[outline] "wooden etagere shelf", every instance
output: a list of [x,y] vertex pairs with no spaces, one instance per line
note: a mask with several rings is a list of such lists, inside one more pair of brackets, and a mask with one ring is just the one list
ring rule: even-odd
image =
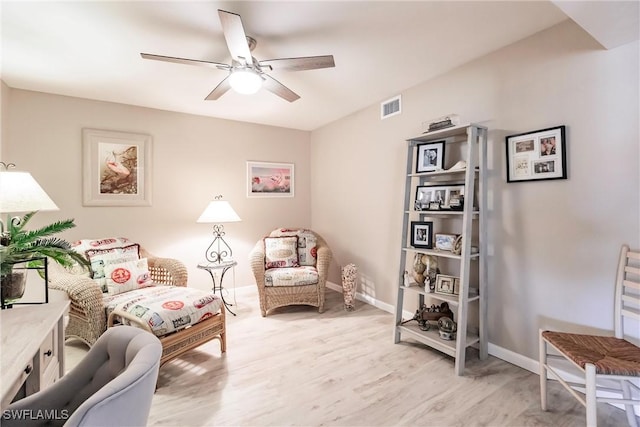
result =
[[[487,279],[486,256],[487,239],[485,213],[486,195],[487,128],[474,123],[427,133],[407,140],[408,148],[403,216],[402,240],[394,339],[396,343],[407,337],[455,358],[455,374],[464,375],[465,355],[468,347],[478,348],[480,360],[488,356],[487,328]],[[412,279],[407,284],[405,272],[412,273],[412,263],[416,254],[435,256],[441,266],[440,274],[458,279],[457,294],[435,292]],[[448,304],[457,325],[456,340],[445,340],[440,337],[437,322],[430,322],[430,330],[422,330],[417,321],[411,321],[411,315],[421,306],[441,305],[444,301]],[[458,210],[451,210],[450,200],[444,200],[444,210],[433,210],[416,207],[418,187],[429,194],[430,186],[445,186],[453,195],[456,187],[464,193],[464,205]],[[432,144],[442,148],[439,168],[427,171],[419,171],[418,159]],[[461,243],[458,251],[450,251],[435,247],[435,234],[461,235]],[[432,235],[424,241],[433,242],[433,248],[427,243],[416,244],[412,223],[426,227]],[[447,170],[463,159],[467,166],[461,170]],[[442,197],[434,190],[433,197]],[[468,310],[472,304],[477,306],[474,310]]]

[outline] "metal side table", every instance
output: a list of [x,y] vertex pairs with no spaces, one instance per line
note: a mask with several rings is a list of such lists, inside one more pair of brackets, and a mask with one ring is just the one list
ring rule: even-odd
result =
[[[237,315],[228,307],[235,305],[226,301],[223,292],[223,281],[226,272],[237,265],[237,261],[231,260],[218,262],[201,262],[196,266],[200,269],[206,270],[210,274],[213,284],[213,293],[219,291],[221,297],[225,307],[228,312],[235,316]],[[216,283],[216,278],[219,274],[219,279]]]

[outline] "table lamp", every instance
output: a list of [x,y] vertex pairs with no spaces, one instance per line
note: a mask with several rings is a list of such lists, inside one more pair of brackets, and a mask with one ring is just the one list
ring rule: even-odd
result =
[[242,220],[227,201],[221,200],[222,196],[218,195],[209,204],[197,220],[198,223],[214,223],[213,230],[214,239],[208,248],[205,254],[207,261],[219,264],[232,259],[232,250],[223,237],[225,235],[223,223],[230,222],[238,222]]
[[31,173],[11,170],[15,168],[15,164],[0,162],[0,214],[6,214],[5,222],[0,217],[0,235],[4,241],[8,237],[10,221],[15,225],[19,225],[21,219],[17,216],[11,217],[12,214],[35,211],[51,211],[60,210],[57,206],[32,176]]
[[[53,211],[59,209],[33,177],[28,172],[12,171],[16,164],[0,162],[0,215],[5,214],[7,219],[0,218],[0,264],[5,264],[4,247],[11,243],[11,226],[19,226],[22,220],[20,216],[10,216],[13,214],[36,211]],[[7,274],[7,266],[3,265],[0,283],[0,305],[2,309],[12,307],[12,302],[21,298],[24,293],[26,283],[26,274]]]

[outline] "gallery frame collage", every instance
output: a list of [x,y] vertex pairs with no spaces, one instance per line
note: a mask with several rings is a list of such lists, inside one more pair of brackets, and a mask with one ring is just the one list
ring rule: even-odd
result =
[[506,136],[507,179],[508,183],[538,180],[567,179],[566,150],[566,126],[558,126],[550,128],[530,132]]

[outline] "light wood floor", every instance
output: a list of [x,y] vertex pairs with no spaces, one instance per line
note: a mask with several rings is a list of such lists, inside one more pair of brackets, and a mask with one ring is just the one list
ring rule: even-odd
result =
[[[242,287],[237,293],[238,317],[227,315],[227,353],[221,357],[218,341],[210,342],[165,365],[160,371],[159,386],[154,398],[149,419],[150,426],[507,426],[585,426],[585,411],[562,387],[552,382],[549,391],[550,412],[540,411],[538,376],[491,356],[484,362],[479,361],[475,350],[469,350],[465,377],[453,376],[453,359],[415,343],[393,344],[393,316],[357,300],[354,312],[344,312],[341,294],[327,289],[327,310],[321,315],[311,307],[302,306],[282,308],[265,318],[260,317],[256,291]],[[600,426],[626,426],[624,411],[604,404],[598,404],[598,421]],[[85,354],[86,346],[72,342],[67,345],[67,370]]]

